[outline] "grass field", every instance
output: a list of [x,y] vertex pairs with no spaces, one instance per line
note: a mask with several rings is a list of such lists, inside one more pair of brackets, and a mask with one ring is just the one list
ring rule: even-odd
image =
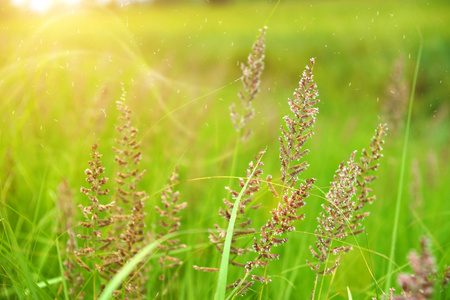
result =
[[[400,294],[397,274],[411,272],[407,257],[411,249],[419,250],[420,238],[426,235],[436,262],[439,280],[450,261],[450,195],[447,185],[450,178],[449,155],[450,5],[445,1],[364,1],[263,1],[248,1],[216,6],[186,4],[149,7],[127,7],[115,10],[101,8],[71,12],[50,12],[44,16],[22,13],[0,16],[0,299],[69,299],[62,263],[66,258],[67,230],[62,227],[67,220],[59,207],[62,201],[58,188],[64,178],[73,192],[74,224],[84,220],[76,205],[87,205],[88,198],[78,191],[86,185],[84,171],[88,166],[91,145],[98,142],[107,177],[114,178],[117,167],[111,147],[115,145],[117,117],[116,103],[122,96],[121,82],[127,92],[126,103],[132,111],[132,125],[138,128],[142,154],[140,167],[147,170],[138,188],[147,192],[145,225],[150,241],[154,241],[159,216],[154,207],[161,204],[161,193],[176,164],[179,169],[180,183],[174,187],[187,207],[181,211],[180,240],[187,247],[174,252],[183,262],[172,271],[179,273],[163,296],[164,285],[160,280],[159,250],[149,254],[145,299],[214,299],[219,274],[195,271],[193,265],[219,268],[221,256],[208,239],[208,231],[216,224],[225,229],[228,223],[219,214],[223,198],[232,199],[224,187],[229,186],[239,192],[239,177],[245,177],[248,164],[260,150],[265,149],[263,179],[271,173],[274,183],[280,183],[279,137],[283,117],[289,113],[287,99],[291,97],[310,58],[315,57],[314,78],[320,92],[320,103],[313,136],[305,145],[311,152],[304,158],[311,167],[300,175],[300,179],[317,178],[315,186],[301,211],[306,219],[295,223],[296,231],[288,233],[288,243],[273,249],[280,257],[254,273],[271,277],[270,285],[255,283],[245,295],[244,299],[308,299],[314,289],[316,299],[348,299],[350,290],[353,299],[380,299],[388,279]],[[336,271],[314,283],[316,275],[305,262],[314,260],[308,247],[316,242],[317,218],[339,163],[347,160],[353,151],[368,147],[377,124],[389,122],[382,158],[372,188],[377,200],[367,208],[371,215],[364,220],[365,234],[345,240],[355,249],[344,255]],[[247,141],[240,143],[230,120],[229,105],[241,103],[236,93],[242,88],[240,63],[246,61],[259,29],[267,25],[265,67],[261,79],[261,91],[253,103],[255,115],[247,126],[254,132]],[[261,205],[260,210],[248,212],[256,229],[263,226],[277,202],[264,184],[252,203]],[[405,159],[402,163],[408,104],[421,40],[423,47],[415,90]],[[83,288],[86,300],[94,298],[95,275],[88,278]],[[450,292],[437,281],[433,299],[448,299]],[[403,99],[393,98],[392,82],[402,85],[406,91]],[[242,269],[229,266],[227,284],[242,276]],[[391,252],[394,225],[398,227],[394,257]],[[257,234],[242,237],[239,241],[250,246]],[[398,221],[395,216],[399,188],[402,192]],[[406,167],[403,186],[399,182],[402,164]],[[394,77],[396,62],[402,62],[399,75]],[[389,261],[393,263],[393,276],[389,279]],[[390,122],[396,113],[401,123]],[[113,190],[113,179],[106,186]],[[80,226],[74,225],[73,230],[81,232]]]

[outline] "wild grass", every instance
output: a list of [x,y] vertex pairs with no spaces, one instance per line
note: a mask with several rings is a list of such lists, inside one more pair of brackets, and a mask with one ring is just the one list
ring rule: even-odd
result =
[[[146,282],[141,295],[149,299],[190,299],[213,298],[217,290],[241,278],[251,282],[251,275],[272,279],[268,285],[256,283],[248,287],[244,297],[250,299],[309,299],[313,290],[322,298],[380,299],[387,286],[393,286],[397,296],[403,289],[395,279],[399,273],[409,273],[407,252],[420,248],[421,235],[430,240],[429,252],[435,257],[439,280],[435,280],[434,299],[446,299],[449,290],[441,288],[444,265],[449,265],[448,238],[448,194],[445,184],[448,180],[448,108],[445,84],[448,79],[448,40],[443,29],[449,27],[445,2],[423,3],[416,1],[353,3],[323,1],[310,4],[291,1],[280,3],[267,24],[264,64],[259,93],[252,104],[255,114],[246,126],[254,132],[236,148],[238,138],[229,118],[229,106],[239,98],[241,70],[236,62],[245,62],[259,29],[274,7],[274,3],[242,3],[221,7],[179,5],[147,10],[130,8],[122,11],[86,11],[75,14],[1,18],[0,90],[1,94],[0,163],[0,299],[72,299],[74,290],[88,298],[97,297],[101,280],[105,285],[100,299],[106,299],[115,291],[125,293],[124,284],[138,271]],[[271,193],[272,187],[281,198],[286,185],[280,181],[279,138],[282,117],[290,113],[288,102],[303,66],[309,57],[316,57],[315,78],[321,92],[320,110],[314,128],[315,134],[308,143],[308,168],[301,173],[297,186],[307,178],[317,178],[315,185],[300,212],[305,214],[303,221],[296,221],[285,245],[271,249],[280,257],[246,275],[243,268],[228,265],[226,279],[219,282],[217,273],[197,272],[192,266],[219,267],[223,256],[207,238],[216,223],[222,229],[230,224],[218,213],[226,197],[231,204],[231,196],[224,186],[241,193],[240,181],[246,181],[245,169],[254,155],[264,148],[264,174],[272,174],[271,187],[261,178],[261,190],[252,196],[249,206],[260,204],[259,210],[247,210],[245,216],[251,219],[256,233],[237,237],[236,244],[250,249],[280,200]],[[383,158],[377,172],[378,179],[370,186],[378,200],[364,208],[372,213],[361,224],[365,234],[332,243],[355,248],[339,258],[339,266],[328,276],[318,276],[305,261],[314,259],[308,247],[316,242],[317,218],[323,210],[336,168],[356,149],[366,148],[374,128],[385,120],[379,118],[394,61],[402,54],[405,59],[405,80],[412,83],[418,43],[416,25],[420,26],[424,43],[412,110],[403,188],[398,183],[404,140],[387,134]],[[73,270],[71,274],[82,274],[83,280],[65,279],[71,267],[80,268],[71,253],[84,242],[73,243],[73,234],[84,217],[76,205],[92,206],[87,196],[78,192],[81,186],[87,186],[84,177],[90,147],[98,141],[109,191],[101,205],[108,205],[116,194],[118,162],[114,162],[119,112],[115,104],[123,94],[120,82],[124,82],[126,97],[142,154],[139,166],[148,170],[137,183],[136,191],[146,191],[143,221],[146,233],[142,245],[133,244],[121,267],[107,280],[81,269]],[[177,205],[187,201],[188,206],[177,212],[181,218],[176,232],[164,234],[160,215],[169,199],[176,199],[179,192]],[[395,256],[389,255],[395,214],[395,192],[401,188],[404,200],[399,204]],[[242,264],[250,261],[255,252],[246,252],[245,256],[229,256]],[[182,247],[168,251],[169,241],[177,239]],[[75,209],[60,207],[62,198],[75,205]],[[232,298],[246,286],[242,285],[226,294]],[[413,160],[417,161],[414,175],[409,171]],[[177,180],[171,174],[177,165],[179,176]],[[116,230],[112,226],[104,234],[112,234]],[[171,269],[167,257],[175,258]],[[411,17],[418,23],[411,26]]]

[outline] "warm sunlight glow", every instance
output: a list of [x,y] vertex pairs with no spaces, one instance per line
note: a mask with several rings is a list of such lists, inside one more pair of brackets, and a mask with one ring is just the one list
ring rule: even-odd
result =
[[12,3],[15,5],[23,8],[27,8],[37,12],[45,12],[51,9],[56,6],[59,6],[64,5],[62,6],[69,7],[78,4],[82,1],[80,0],[12,0]]
[[50,0],[32,0],[30,4],[30,8],[33,10],[41,12],[48,10],[51,6],[52,5],[52,1]]

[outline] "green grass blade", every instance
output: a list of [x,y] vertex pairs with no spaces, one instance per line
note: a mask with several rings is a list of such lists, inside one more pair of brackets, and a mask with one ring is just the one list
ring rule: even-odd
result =
[[26,262],[12,230],[9,224],[6,220],[2,220],[3,228],[5,232],[11,248],[10,254],[12,255],[11,259],[17,264],[16,267],[17,268],[16,272],[21,275],[24,280],[25,288],[25,294],[27,297],[31,297],[31,299],[52,299],[48,295],[43,292],[38,285],[34,283],[33,279],[33,274],[31,273],[27,263]]
[[130,262],[126,264],[108,284],[105,288],[98,300],[106,300],[111,298],[113,293],[121,284],[126,278],[142,260],[162,242],[168,239],[172,238],[176,236],[176,234],[171,235],[167,235],[153,242],[145,247],[138,253],[134,257]]
[[420,38],[420,42],[418,54],[415,68],[413,82],[409,102],[409,106],[404,138],[401,165],[399,182],[398,187],[398,191],[396,200],[396,204],[394,221],[392,235],[392,240],[389,258],[390,258],[390,261],[387,274],[387,279],[385,289],[386,294],[389,294],[389,289],[391,288],[393,265],[395,258],[396,243],[398,230],[399,217],[401,208],[401,204],[403,188],[404,177],[406,162],[406,157],[408,146],[409,135],[411,120],[412,111],[414,96],[418,74],[422,51],[423,45],[423,40],[419,31]]
[[37,293],[35,292],[33,283],[31,279],[31,274],[30,274],[21,254],[20,249],[18,245],[13,232],[9,224],[6,220],[3,220],[2,222],[4,230],[6,234],[9,243],[8,243],[11,248],[10,250],[10,254],[14,255],[15,252],[15,257],[11,257],[13,258],[11,259],[16,261],[18,265],[17,267],[24,273],[23,279],[25,279],[26,284],[29,288],[32,296],[37,298]]
[[348,300],[353,300],[351,292],[349,287],[347,286]]
[[221,300],[225,299],[227,281],[227,277],[230,251],[233,232],[237,215],[239,204],[244,193],[248,185],[254,174],[258,168],[257,167],[262,159],[263,155],[261,155],[259,159],[256,163],[252,173],[248,178],[235,201],[229,222],[226,235],[223,251],[219,272],[218,281],[215,296],[215,300]]
[[126,278],[135,268],[140,262],[144,260],[149,253],[154,250],[157,246],[163,242],[188,233],[192,233],[194,231],[190,230],[189,232],[184,231],[180,231],[168,234],[156,240],[145,247],[130,260],[127,264],[123,266],[120,270],[106,286],[98,300],[106,300],[112,298],[113,293],[121,284]]
[[57,256],[60,274],[61,274],[61,277],[60,277],[63,284],[63,290],[65,299],[69,299],[67,284],[67,283],[64,277],[64,272],[63,259],[61,256],[61,251],[59,245],[59,241],[57,238],[55,243],[57,251]]

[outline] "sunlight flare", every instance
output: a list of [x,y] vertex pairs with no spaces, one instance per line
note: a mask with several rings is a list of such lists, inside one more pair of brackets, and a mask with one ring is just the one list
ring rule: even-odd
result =
[[16,6],[26,9],[29,9],[36,12],[45,12],[57,6],[63,6],[68,7],[79,4],[82,0],[12,0],[12,3]]

